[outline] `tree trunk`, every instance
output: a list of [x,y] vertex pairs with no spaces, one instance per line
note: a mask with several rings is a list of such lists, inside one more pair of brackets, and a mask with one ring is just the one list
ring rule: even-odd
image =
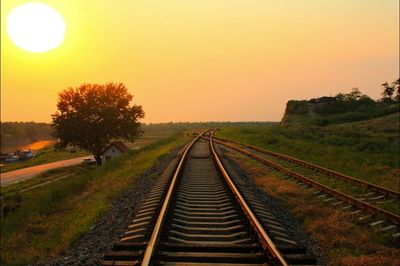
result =
[[94,157],[96,161],[97,165],[101,165],[102,163],[101,155],[99,154],[95,155],[94,156]]

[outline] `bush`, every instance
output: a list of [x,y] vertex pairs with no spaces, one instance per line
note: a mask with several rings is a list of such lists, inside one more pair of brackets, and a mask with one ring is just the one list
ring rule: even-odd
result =
[[310,101],[298,101],[292,100],[287,103],[285,114],[283,120],[284,124],[304,124],[322,126],[326,126],[330,124],[361,121],[399,112],[399,104],[394,102],[375,101],[366,95],[356,96],[351,94],[340,94],[335,97],[324,97],[308,100]]

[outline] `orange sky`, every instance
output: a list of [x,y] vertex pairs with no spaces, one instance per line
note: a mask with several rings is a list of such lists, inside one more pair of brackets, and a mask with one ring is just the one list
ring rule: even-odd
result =
[[147,1],[115,0],[50,0],[34,1],[51,5],[65,18],[67,28],[64,43],[59,47],[46,53],[33,53],[22,50],[13,44],[6,32],[6,19],[10,10],[18,5],[32,1],[20,0],[1,0],[1,121],[32,121],[51,122],[50,115],[56,111],[57,92],[70,86],[77,86],[85,82],[124,82],[135,96],[134,102],[142,105],[146,113],[145,122],[192,121],[279,121],[288,99],[303,99],[346,92],[355,87],[374,98],[379,98],[381,82],[396,80],[399,72],[398,0],[295,0],[275,1],[257,0]]

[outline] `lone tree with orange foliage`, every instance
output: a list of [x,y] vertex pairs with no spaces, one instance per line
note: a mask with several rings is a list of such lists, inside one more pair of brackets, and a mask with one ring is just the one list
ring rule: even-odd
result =
[[144,118],[144,112],[141,106],[137,105],[129,105],[133,97],[128,91],[126,86],[121,83],[107,83],[105,84],[83,84],[76,88],[69,88],[59,93],[56,113],[52,115],[52,127],[54,130],[54,135],[59,141],[57,145],[58,148],[65,148],[68,144],[91,152],[94,156],[98,165],[101,165],[101,152],[110,144],[113,139],[122,139],[128,141],[134,141],[140,133],[140,124],[139,119]]

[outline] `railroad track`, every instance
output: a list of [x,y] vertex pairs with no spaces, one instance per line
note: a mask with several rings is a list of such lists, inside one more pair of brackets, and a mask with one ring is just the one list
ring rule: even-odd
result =
[[152,190],[123,237],[114,245],[113,250],[104,256],[103,265],[287,265],[291,264],[306,265],[316,265],[316,258],[306,254],[306,248],[301,246],[291,239],[287,231],[268,210],[267,206],[253,195],[251,191],[236,185],[221,162],[214,148],[211,135],[209,141],[198,137],[186,148],[179,160],[174,161]]
[[[394,237],[399,237],[400,216],[398,215],[399,197],[399,192],[384,188],[352,177],[344,175],[298,159],[269,151],[254,146],[214,137],[214,141],[220,145],[239,152],[295,179],[319,190],[317,193],[319,197],[329,202],[334,199],[339,200],[332,203],[337,206],[343,205],[342,209],[349,209],[351,205],[359,209],[353,212],[358,214],[362,209],[369,214],[358,217],[359,220],[370,220],[374,218],[375,221],[370,223],[373,226],[381,226],[381,231],[392,231]],[[353,186],[343,186],[343,182],[349,183],[353,183]]]
[[214,137],[214,140],[216,140],[230,143],[244,147],[250,150],[267,156],[274,161],[284,163],[289,167],[294,167],[294,169],[301,169],[304,171],[305,169],[320,173],[334,178],[353,183],[359,186],[375,192],[388,197],[396,199],[400,199],[400,192],[389,189],[346,175],[334,171],[296,158],[263,149],[256,146],[251,145],[233,141],[221,138]]

